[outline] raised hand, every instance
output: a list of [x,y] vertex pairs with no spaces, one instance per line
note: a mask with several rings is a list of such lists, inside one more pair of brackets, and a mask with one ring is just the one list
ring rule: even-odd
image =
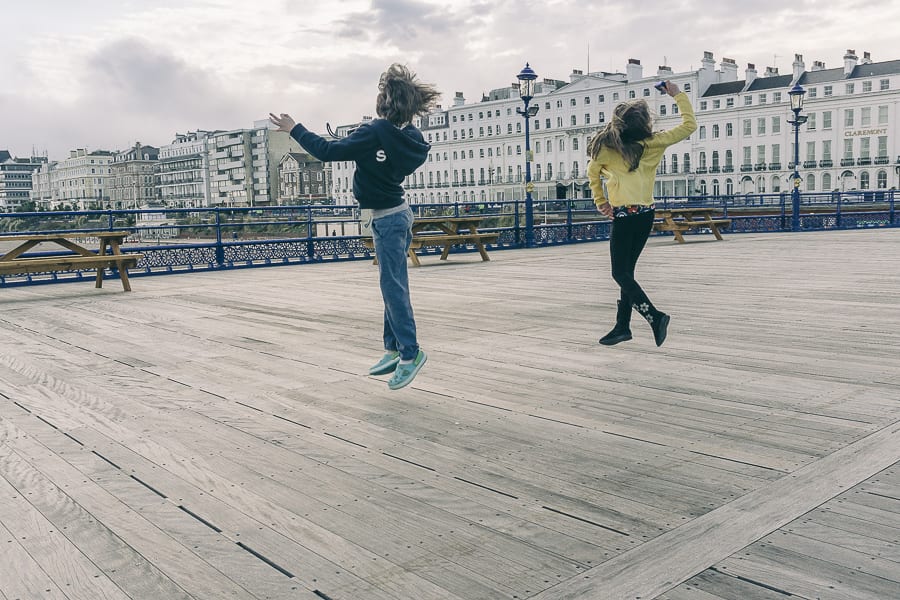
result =
[[277,126],[277,131],[282,131],[290,133],[296,124],[296,123],[287,113],[281,113],[279,117],[270,112],[269,118],[271,122]]

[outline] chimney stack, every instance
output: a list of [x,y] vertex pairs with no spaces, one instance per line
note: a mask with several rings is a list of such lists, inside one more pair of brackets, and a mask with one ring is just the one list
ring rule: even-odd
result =
[[641,79],[643,71],[640,60],[631,58],[633,59],[628,59],[628,63],[626,67],[626,76],[628,81],[630,82]]
[[453,102],[453,106],[461,106],[465,104],[465,99],[463,93],[464,92],[455,92],[455,96]]
[[723,58],[721,64],[721,82],[730,82],[737,81],[737,72],[738,68],[734,59],[728,58]]
[[805,70],[805,65],[802,54],[795,54],[795,59],[793,63],[793,78],[795,82],[799,80]]
[[861,64],[872,64],[871,53],[867,51],[864,51],[863,56],[863,60],[862,58]]
[[856,55],[855,50],[848,49],[844,57],[844,76],[850,76],[857,64],[858,57]]
[[767,77],[772,77],[777,76],[779,75],[778,68],[776,67],[766,67],[766,70],[764,76]]
[[814,61],[811,70],[813,72],[818,71],[825,70],[825,63],[822,61]]
[[751,84],[757,77],[757,73],[756,68],[754,63],[748,63],[748,67],[745,71],[745,77],[747,85]]

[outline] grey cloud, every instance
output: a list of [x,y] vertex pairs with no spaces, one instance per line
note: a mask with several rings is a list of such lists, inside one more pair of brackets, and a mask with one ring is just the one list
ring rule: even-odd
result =
[[83,63],[76,66],[82,92],[72,100],[62,101],[51,95],[28,96],[22,95],[0,99],[0,130],[11,130],[23,141],[49,150],[52,158],[61,158],[68,149],[79,147],[115,150],[129,146],[136,139],[148,144],[158,145],[170,142],[175,132],[200,128],[219,129],[246,127],[267,113],[248,88],[236,91],[212,74],[187,64],[173,55],[135,39],[123,39],[102,47]]
[[87,65],[87,76],[97,88],[132,107],[137,107],[152,114],[197,113],[209,106],[219,104],[222,100],[221,86],[214,76],[156,48],[134,39],[125,39],[107,45],[90,58]]
[[400,47],[404,47],[426,36],[448,34],[467,20],[456,16],[445,8],[413,0],[373,0],[370,11],[352,13],[342,19],[336,32],[340,37],[355,38],[364,35],[379,42],[396,44]]

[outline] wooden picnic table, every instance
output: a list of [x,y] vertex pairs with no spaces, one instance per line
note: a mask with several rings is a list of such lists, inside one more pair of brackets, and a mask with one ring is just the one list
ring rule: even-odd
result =
[[[447,260],[450,250],[454,245],[471,243],[478,249],[483,261],[490,261],[485,244],[496,242],[499,237],[500,233],[483,233],[478,230],[479,225],[485,217],[480,215],[470,216],[447,216],[421,217],[415,218],[412,227],[413,237],[408,254],[413,266],[422,266],[414,250],[427,246],[443,246],[440,260]],[[371,238],[365,238],[364,243],[371,248],[375,248]]]
[[718,227],[731,225],[731,219],[721,218],[719,209],[707,207],[671,207],[655,210],[655,215],[658,220],[654,224],[654,228],[658,231],[672,231],[677,242],[684,243],[683,232],[693,229],[708,228],[715,236],[717,240],[724,240]]
[[[101,288],[104,268],[115,268],[118,272],[125,291],[131,291],[126,268],[133,267],[144,255],[132,253],[126,254],[121,253],[121,244],[131,231],[64,232],[0,236],[0,242],[7,241],[22,242],[0,257],[0,275],[45,273],[86,269],[97,269],[95,288]],[[26,257],[22,255],[41,243],[53,243],[70,251],[74,254],[54,256]],[[95,251],[85,246],[87,242],[93,240],[99,241],[99,249]]]

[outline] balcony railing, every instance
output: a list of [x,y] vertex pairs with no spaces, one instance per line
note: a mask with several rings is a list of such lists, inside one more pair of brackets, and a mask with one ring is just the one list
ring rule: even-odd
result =
[[741,173],[742,172],[749,172],[753,170],[753,165],[751,164],[742,164],[740,168]]
[[833,167],[833,161],[830,159],[824,159],[820,161],[819,162],[819,167],[824,168],[828,168]]
[[842,160],[841,158],[840,166],[854,166],[856,161],[852,158],[843,158]]
[[696,169],[696,173],[699,174],[706,174],[708,171],[706,167],[699,167]]
[[860,166],[867,166],[872,164],[872,160],[871,157],[862,157],[864,158],[859,158],[857,161],[857,165]]
[[766,166],[767,166],[765,162],[762,162],[754,164],[754,170],[757,171],[762,171],[766,170]]
[[806,169],[815,168],[817,167],[817,161],[813,160],[808,160],[804,161],[802,166]]
[[768,164],[768,169],[771,170],[781,170],[782,167],[780,162],[773,162]]
[[877,165],[885,165],[889,163],[889,157],[885,156],[879,156],[874,159],[874,164]]
[[727,173],[735,172],[734,171],[734,165],[730,164],[727,164],[722,167],[722,172]]

